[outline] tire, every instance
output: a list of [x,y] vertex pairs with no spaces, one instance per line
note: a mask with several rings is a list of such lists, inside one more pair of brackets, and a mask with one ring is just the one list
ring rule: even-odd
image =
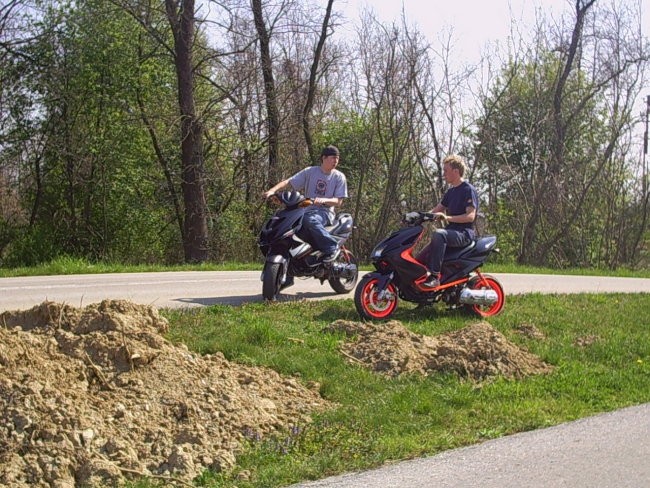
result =
[[476,290],[487,289],[491,289],[496,292],[498,297],[496,303],[489,305],[464,305],[467,311],[479,317],[488,317],[497,315],[502,309],[505,303],[505,294],[501,285],[497,279],[492,276],[487,274],[482,274],[483,278],[476,276],[470,279],[467,286],[471,289]]
[[379,280],[373,276],[364,276],[356,288],[354,298],[356,310],[363,319],[372,320],[386,320],[395,312],[398,302],[398,296],[397,289],[393,283],[389,283],[386,289],[386,296],[382,300],[378,299],[378,291],[377,287]]
[[332,289],[338,294],[343,294],[351,292],[356,286],[358,279],[358,264],[356,259],[353,254],[345,249],[343,249],[337,258],[335,262],[342,264],[352,264],[357,265],[357,269],[352,278],[346,279],[339,277],[331,277],[327,279]]
[[264,268],[264,272],[262,294],[264,299],[270,301],[275,301],[279,294],[280,289],[281,271],[282,268],[281,263],[270,263],[266,262]]

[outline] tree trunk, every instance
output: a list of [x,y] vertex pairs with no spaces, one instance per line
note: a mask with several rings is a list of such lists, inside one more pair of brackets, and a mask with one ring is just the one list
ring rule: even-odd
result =
[[317,82],[317,76],[318,68],[327,36],[327,31],[332,10],[333,0],[328,0],[325,16],[323,20],[321,32],[315,51],[313,60],[310,71],[310,75],[307,96],[303,111],[303,131],[311,161],[316,161],[318,156],[313,147],[313,139],[310,124],[311,113],[313,108]]
[[184,257],[186,262],[194,263],[207,261],[208,249],[207,209],[204,191],[203,131],[201,123],[196,114],[194,99],[194,76],[192,62],[192,51],[194,36],[194,18],[195,4],[194,0],[166,0],[166,11],[174,36],[175,65],[178,83],[178,96],[181,119],[181,138],[182,190],[185,209],[183,236]]
[[269,177],[272,182],[277,182],[280,178],[277,166],[278,152],[279,113],[277,105],[277,98],[273,73],[272,62],[270,51],[270,35],[267,29],[264,21],[261,0],[251,0],[251,5],[254,17],[254,20],[260,44],[260,51],[265,94],[266,99],[268,152]]

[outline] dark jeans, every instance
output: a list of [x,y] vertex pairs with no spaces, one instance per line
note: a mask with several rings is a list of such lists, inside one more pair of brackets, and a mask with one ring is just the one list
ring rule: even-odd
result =
[[303,219],[303,228],[304,232],[301,233],[312,246],[326,254],[333,252],[337,249],[338,241],[331,236],[324,226],[331,225],[331,213],[324,207],[314,207],[305,212]]
[[429,271],[434,274],[440,273],[445,252],[447,247],[464,247],[470,244],[473,240],[467,232],[454,230],[442,229],[437,229],[432,233],[428,263]]

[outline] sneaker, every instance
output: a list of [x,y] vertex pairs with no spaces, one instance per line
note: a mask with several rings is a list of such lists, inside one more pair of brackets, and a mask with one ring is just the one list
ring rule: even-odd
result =
[[439,274],[430,274],[426,281],[421,285],[428,288],[436,288],[440,285]]
[[324,254],[322,258],[322,262],[325,263],[330,263],[336,260],[340,252],[340,248],[336,248],[335,250]]

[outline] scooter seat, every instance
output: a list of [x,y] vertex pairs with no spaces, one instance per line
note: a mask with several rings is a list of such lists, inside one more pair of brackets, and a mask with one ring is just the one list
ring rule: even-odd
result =
[[444,261],[454,260],[460,257],[460,256],[474,248],[476,245],[476,240],[472,240],[470,244],[464,247],[456,248],[447,247],[445,251],[444,257]]

